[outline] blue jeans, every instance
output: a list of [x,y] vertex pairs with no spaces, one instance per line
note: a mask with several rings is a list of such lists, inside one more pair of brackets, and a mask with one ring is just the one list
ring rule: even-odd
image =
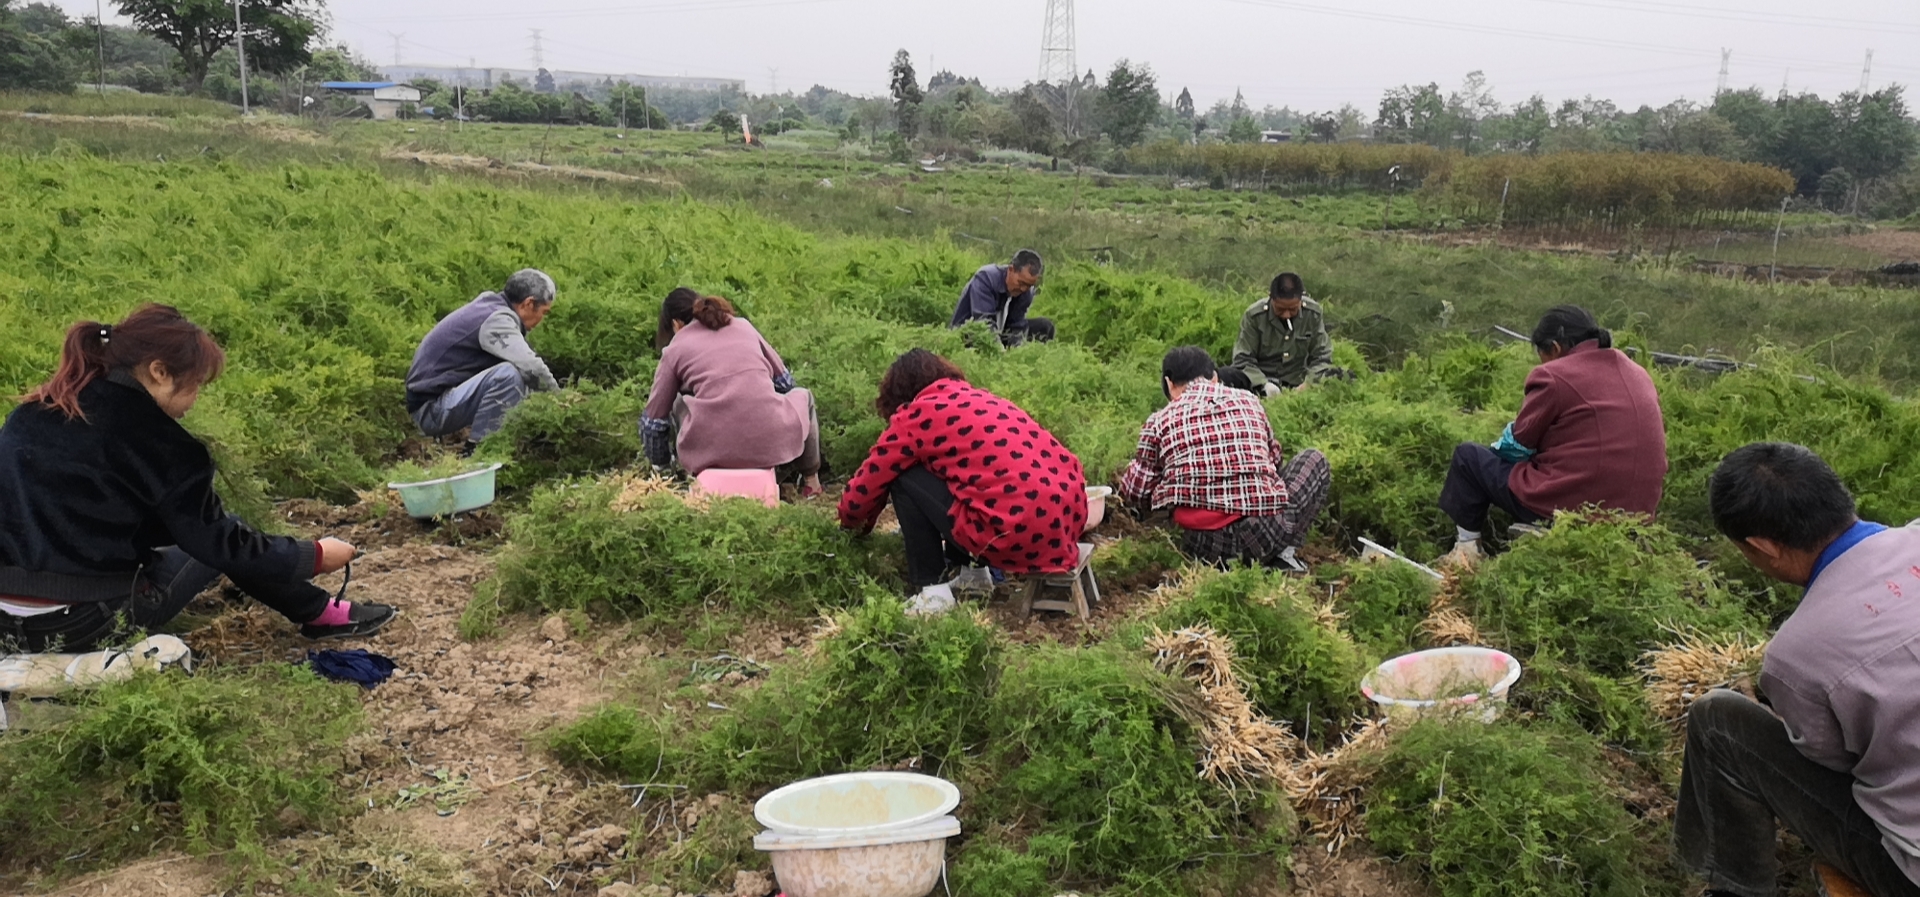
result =
[[477,374],[417,409],[412,417],[426,436],[437,437],[470,427],[468,441],[478,442],[500,430],[507,413],[527,398],[528,392],[523,376],[511,363],[502,362]]

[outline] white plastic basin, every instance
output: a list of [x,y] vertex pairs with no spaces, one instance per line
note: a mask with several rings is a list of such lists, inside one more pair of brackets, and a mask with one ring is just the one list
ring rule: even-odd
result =
[[934,888],[944,867],[945,840],[960,833],[959,821],[949,814],[959,803],[959,790],[951,783],[935,777],[900,772],[861,772],[824,777],[791,784],[764,796],[755,806],[755,818],[769,829],[755,836],[755,848],[769,853],[776,878],[787,897],[924,897]]
[[1097,527],[1104,520],[1106,499],[1111,496],[1113,489],[1107,486],[1087,486],[1086,491],[1088,503],[1087,521],[1084,530],[1091,530]]
[[1491,723],[1505,706],[1508,691],[1521,675],[1520,662],[1504,652],[1485,647],[1449,647],[1411,653],[1385,661],[1363,678],[1360,690],[1392,720],[1451,714]]

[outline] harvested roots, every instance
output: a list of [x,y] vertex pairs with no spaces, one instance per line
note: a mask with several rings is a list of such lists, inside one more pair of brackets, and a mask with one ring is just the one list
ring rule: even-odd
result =
[[1421,623],[1420,631],[1434,647],[1445,647],[1455,645],[1477,645],[1483,643],[1483,637],[1471,619],[1464,613],[1456,608],[1449,606],[1434,611]]
[[612,510],[622,513],[628,513],[639,509],[649,497],[658,494],[675,494],[690,502],[697,501],[684,495],[673,480],[653,473],[625,473],[609,477],[607,483],[619,486],[619,491],[610,504]]
[[1676,723],[1683,721],[1691,703],[1711,689],[1721,687],[1735,688],[1750,695],[1764,656],[1766,642],[1751,643],[1742,635],[1713,638],[1688,633],[1676,644],[1645,653],[1647,695],[1655,711],[1662,719]]

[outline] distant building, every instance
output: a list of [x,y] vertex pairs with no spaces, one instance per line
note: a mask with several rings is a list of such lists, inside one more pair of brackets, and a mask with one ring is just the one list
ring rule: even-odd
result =
[[[510,79],[531,87],[537,78],[538,70],[493,67],[420,65],[407,64],[382,67],[383,76],[400,81],[430,79],[446,84],[463,85],[490,89],[504,79]],[[678,89],[694,91],[746,91],[745,80],[704,76],[672,76],[629,73],[620,74],[596,73],[551,69],[549,73],[556,85],[587,83],[595,84],[625,82],[644,88]]]
[[420,103],[423,91],[409,84],[390,81],[376,82],[324,82],[319,86],[335,93],[351,96],[369,109],[372,118],[376,120],[393,120],[406,105]]
[[1264,130],[1260,132],[1260,143],[1289,143],[1294,139],[1290,130]]

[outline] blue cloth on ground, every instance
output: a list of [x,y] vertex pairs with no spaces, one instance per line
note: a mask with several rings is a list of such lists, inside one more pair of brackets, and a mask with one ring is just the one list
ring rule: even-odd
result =
[[313,670],[324,678],[336,681],[351,681],[370,689],[389,678],[396,666],[390,658],[361,649],[308,651],[308,661]]

